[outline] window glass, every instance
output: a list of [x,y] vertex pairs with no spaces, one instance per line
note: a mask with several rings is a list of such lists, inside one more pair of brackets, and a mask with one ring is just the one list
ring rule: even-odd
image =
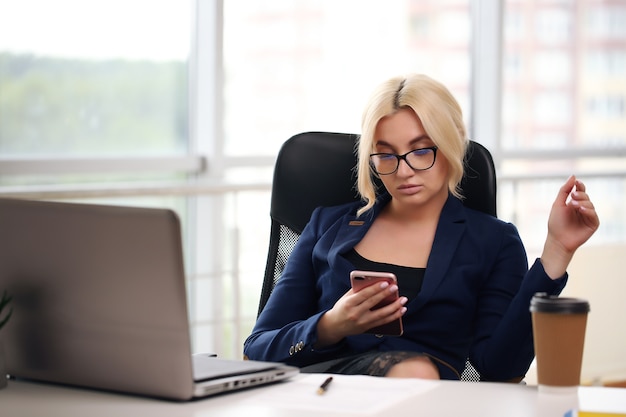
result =
[[539,254],[546,232],[544,222],[537,219],[546,219],[552,202],[561,183],[571,174],[582,176],[591,193],[602,220],[602,226],[592,239],[591,245],[626,241],[626,213],[615,208],[626,206],[626,185],[621,173],[626,162],[622,151],[611,152],[610,147],[623,149],[626,144],[626,2],[521,1],[509,0],[505,3],[505,21],[513,23],[513,27],[504,31],[503,48],[502,134],[501,145],[507,157],[499,161],[499,217],[515,222],[519,228],[531,258]]
[[571,22],[573,15],[569,12],[571,9],[571,5],[565,5],[562,8],[540,7],[537,11],[535,23],[535,31],[538,41],[544,44],[557,44],[565,42],[572,38]]
[[[621,31],[626,25],[626,2],[610,4],[541,1],[535,2],[521,2],[509,0],[505,8],[506,22],[515,22],[515,30],[505,30],[503,61],[504,65],[503,78],[503,131],[502,144],[505,149],[552,147],[537,138],[569,137],[567,141],[558,141],[561,147],[602,147],[608,144],[626,146],[626,118],[624,114],[624,100],[626,96],[626,38]],[[522,23],[528,30],[520,29]]]
[[96,1],[66,0],[22,0],[16,1],[0,0],[0,153],[4,156],[29,157],[179,154],[187,152],[187,59],[190,37],[190,8],[188,3],[175,0],[118,0]]
[[569,86],[572,81],[573,66],[571,61],[572,56],[566,52],[561,50],[543,50],[538,53],[535,60],[534,71],[534,76],[538,85],[545,86]]
[[626,6],[622,1],[618,1],[613,4],[586,4],[586,11],[585,15],[587,18],[585,22],[589,37],[599,39],[619,39],[623,40],[626,36]]
[[369,95],[375,86],[389,77],[409,72],[425,73],[445,83],[461,103],[465,114],[469,115],[468,100],[470,69],[469,55],[470,35],[470,0],[451,1],[393,0],[388,1],[370,0],[280,0],[268,2],[253,0],[224,1],[225,127],[225,152],[231,156],[275,155],[283,142],[296,133],[313,130],[359,133],[361,112]]
[[[536,133],[554,133],[555,128],[566,132],[572,121],[572,110],[569,91],[565,92],[561,90],[549,89],[545,89],[540,92],[536,93],[533,98],[533,112],[532,117],[535,123],[538,128]],[[538,147],[543,147],[545,145],[535,139],[532,142]]]

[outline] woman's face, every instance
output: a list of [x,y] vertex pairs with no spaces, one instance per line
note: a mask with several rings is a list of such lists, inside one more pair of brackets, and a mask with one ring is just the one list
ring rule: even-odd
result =
[[[380,175],[383,184],[392,197],[397,203],[415,205],[423,205],[434,201],[445,202],[448,195],[448,163],[441,152],[437,152],[434,164],[431,168],[423,170],[412,169],[405,160],[400,160],[397,170],[393,173],[386,175]],[[402,155],[417,149],[435,146],[434,142],[428,137],[419,118],[411,108],[405,108],[383,118],[379,122],[375,131],[374,140],[375,153],[388,153]]]

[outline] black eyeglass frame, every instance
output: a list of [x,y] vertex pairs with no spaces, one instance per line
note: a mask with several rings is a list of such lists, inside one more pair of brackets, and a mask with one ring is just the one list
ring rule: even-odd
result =
[[[370,161],[370,166],[374,173],[378,175],[390,175],[396,173],[399,167],[401,160],[404,160],[407,165],[412,169],[416,171],[422,171],[427,170],[433,167],[436,161],[437,152],[438,148],[436,145],[431,147],[419,148],[411,150],[406,153],[401,155],[397,154],[389,153],[374,153],[369,155]],[[407,156],[417,151],[421,151],[424,150],[433,150],[433,160],[431,165],[426,168],[414,168],[407,159]],[[386,173],[381,173],[377,170],[372,157],[378,156],[380,155],[394,156],[397,162],[396,167],[393,171]]]

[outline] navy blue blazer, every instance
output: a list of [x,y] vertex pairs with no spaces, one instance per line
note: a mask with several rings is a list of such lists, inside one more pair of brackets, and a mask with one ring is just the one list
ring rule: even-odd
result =
[[282,276],[244,344],[244,354],[251,359],[283,362],[301,367],[346,355],[369,351],[390,351],[394,350],[423,352],[435,357],[442,379],[455,379],[463,371],[467,357],[485,380],[502,381],[524,376],[534,356],[529,302],[536,291],[556,295],[561,292],[567,281],[567,276],[552,281],[546,274],[539,259],[528,271],[527,255],[515,226],[483,213],[466,208],[457,198],[450,195],[442,211],[420,291],[416,298],[407,303],[407,311],[403,317],[404,334],[399,337],[366,334],[348,337],[336,345],[319,350],[315,349],[317,321],[350,289],[349,272],[356,268],[342,256],[361,240],[390,197],[385,194],[372,209],[357,218],[356,211],[363,203],[353,203],[332,207],[316,209],[289,258]]

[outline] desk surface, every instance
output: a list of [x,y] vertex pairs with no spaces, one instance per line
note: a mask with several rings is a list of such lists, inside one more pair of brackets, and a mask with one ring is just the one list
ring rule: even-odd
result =
[[[318,382],[325,380],[325,375],[299,375],[291,381],[186,403],[181,403],[22,381],[9,381],[9,387],[0,391],[0,407],[3,415],[15,417],[45,415],[50,417],[99,416],[204,417],[239,416],[274,417],[291,416],[306,417],[360,415],[396,417],[422,415],[431,417],[444,416],[516,417],[549,416],[561,417],[569,410],[576,407],[589,411],[617,412],[626,414],[626,388],[580,387],[572,394],[548,394],[537,391],[537,387],[502,383],[473,383],[449,381],[394,380],[384,378],[336,376],[325,395],[317,395],[314,389]],[[398,395],[388,394],[395,391]]]

